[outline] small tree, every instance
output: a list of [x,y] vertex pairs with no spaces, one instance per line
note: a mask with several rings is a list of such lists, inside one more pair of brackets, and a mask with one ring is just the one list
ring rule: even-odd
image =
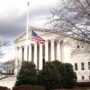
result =
[[17,80],[15,86],[21,85],[25,84],[23,85],[27,84],[31,85],[35,85],[37,80],[36,73],[35,64],[34,64],[31,62],[25,62],[25,60],[22,64],[20,71],[17,77]]

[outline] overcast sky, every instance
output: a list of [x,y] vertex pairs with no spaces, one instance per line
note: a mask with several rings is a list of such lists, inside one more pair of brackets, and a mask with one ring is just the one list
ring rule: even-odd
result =
[[[15,39],[18,35],[26,30],[26,19],[27,3],[28,1],[30,2],[29,7],[29,26],[38,27],[44,27],[44,28],[46,27],[45,24],[47,22],[46,18],[47,20],[47,18],[50,14],[50,10],[56,6],[58,1],[58,0],[0,0],[0,41],[11,41],[15,40]],[[6,53],[4,57],[0,58],[0,61],[4,60],[2,61],[4,61],[14,58],[15,56],[14,45],[13,47],[10,43],[11,46],[5,47],[5,53]],[[10,56],[11,53],[11,58]],[[10,52],[11,51],[13,52]]]
[[0,0],[0,40],[14,40],[17,35],[23,32],[24,30],[25,32],[26,26],[26,15],[27,5],[27,1],[31,2],[30,3],[29,8],[29,25],[31,26],[38,27],[42,27],[46,26],[44,24],[46,23],[46,19],[49,15],[50,14],[50,10],[55,7],[57,0]]

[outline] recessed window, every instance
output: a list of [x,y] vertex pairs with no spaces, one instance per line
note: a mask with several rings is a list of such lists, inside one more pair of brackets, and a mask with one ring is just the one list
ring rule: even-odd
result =
[[84,70],[84,63],[81,63],[81,70]]
[[78,70],[78,66],[76,62],[75,65],[75,70]]
[[84,46],[81,47],[84,48]]
[[90,62],[88,62],[88,70],[90,70]]
[[81,80],[84,80],[84,76],[80,77],[83,79]]
[[90,77],[89,75],[89,79],[90,81]]
[[78,48],[81,46],[77,45],[77,49]]

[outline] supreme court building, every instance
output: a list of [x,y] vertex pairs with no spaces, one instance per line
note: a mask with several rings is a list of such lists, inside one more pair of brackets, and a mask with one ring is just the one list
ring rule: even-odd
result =
[[[38,70],[42,69],[43,65],[43,59],[45,59],[45,61],[51,61],[56,60],[60,61],[64,63],[71,63],[73,66],[75,73],[76,71],[77,77],[77,81],[80,82],[89,82],[90,80],[90,44],[86,43],[87,42],[82,42],[81,40],[76,38],[72,38],[62,34],[58,31],[57,32],[52,30],[43,29],[37,28],[39,29],[34,28],[30,28],[29,31],[28,50],[27,51],[26,42],[26,34],[25,32],[23,33],[19,36],[17,38],[15,41],[16,57],[16,71],[15,69],[16,74],[17,74],[21,65],[23,61],[31,61],[35,63],[36,67]],[[34,41],[31,40],[32,36],[32,31],[33,31],[39,35],[39,36],[45,40],[45,45],[43,45]]]

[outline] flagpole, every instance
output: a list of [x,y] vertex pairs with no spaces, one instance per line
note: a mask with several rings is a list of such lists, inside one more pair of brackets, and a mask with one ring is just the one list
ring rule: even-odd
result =
[[26,34],[26,58],[28,62],[28,52],[29,40],[28,41],[29,37],[29,33],[28,35],[29,31],[29,20],[28,22],[29,16],[29,2],[27,2],[27,21]]

